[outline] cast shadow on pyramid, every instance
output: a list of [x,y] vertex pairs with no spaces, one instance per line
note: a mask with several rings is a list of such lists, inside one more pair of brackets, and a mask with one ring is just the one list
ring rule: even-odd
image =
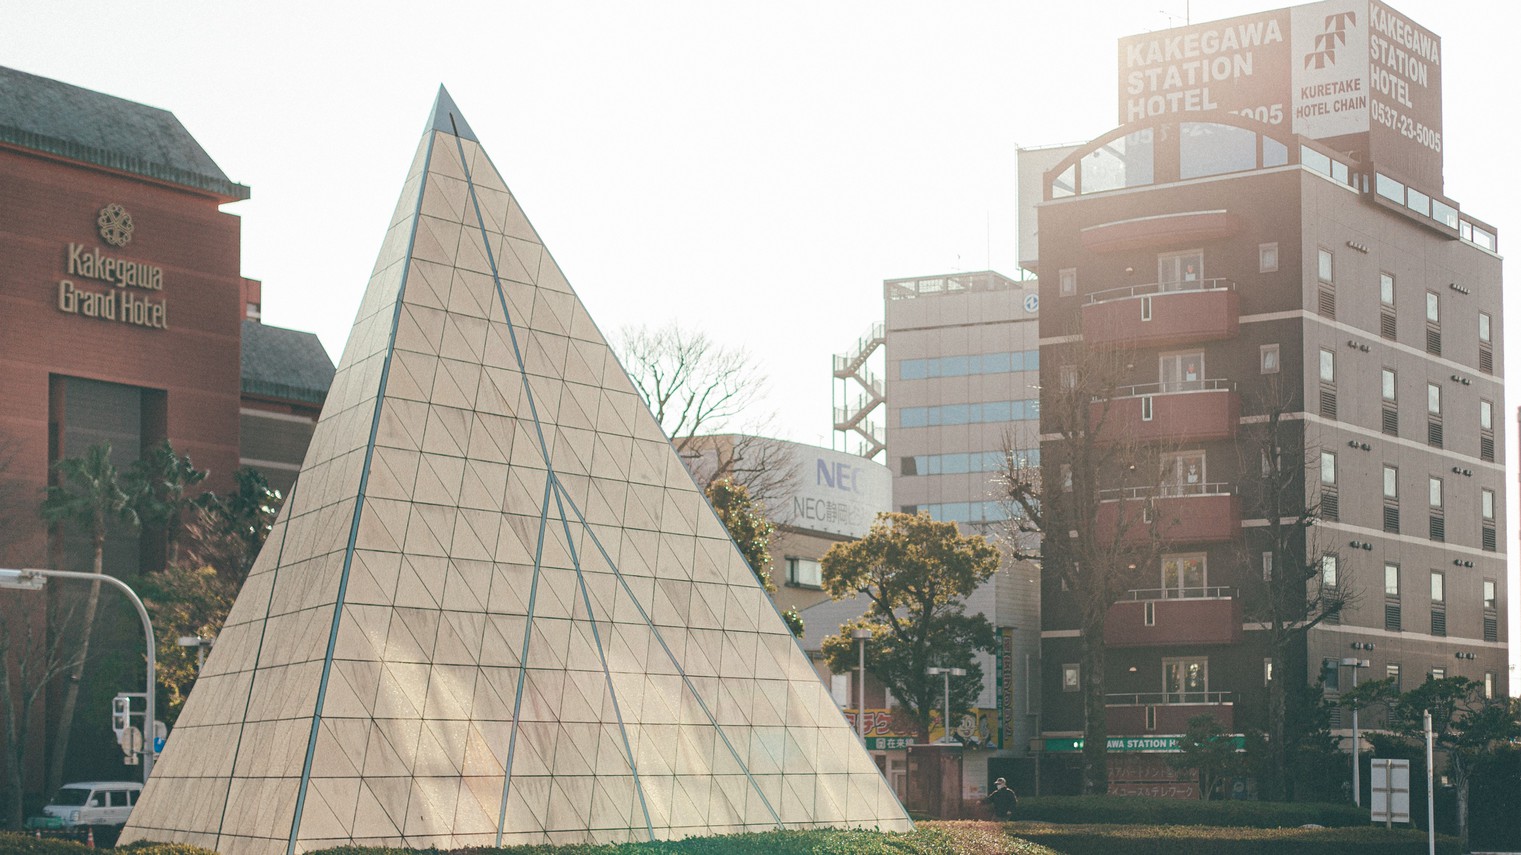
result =
[[629,841],[826,825],[908,830],[909,819],[849,727],[450,97],[440,88],[295,486],[232,609],[122,840],[183,841],[231,854],[298,852],[345,844],[429,847]]

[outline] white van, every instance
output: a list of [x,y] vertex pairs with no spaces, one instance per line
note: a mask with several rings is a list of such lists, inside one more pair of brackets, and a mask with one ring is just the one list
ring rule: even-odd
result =
[[112,781],[107,782],[66,783],[43,809],[43,815],[57,819],[65,827],[102,826],[124,826],[133,807],[138,801],[143,785],[139,782]]

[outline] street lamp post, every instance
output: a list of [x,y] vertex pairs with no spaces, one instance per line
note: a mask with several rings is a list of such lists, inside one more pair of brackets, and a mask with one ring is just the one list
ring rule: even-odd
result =
[[49,578],[56,578],[95,582],[104,582],[117,588],[125,594],[136,610],[143,626],[146,642],[146,703],[143,746],[143,779],[146,784],[151,774],[156,757],[155,698],[156,675],[155,638],[149,616],[141,600],[131,588],[118,578],[104,574],[42,569],[0,569],[0,588],[41,591]]
[[[1358,709],[1355,703],[1352,707],[1352,793],[1355,805],[1360,807],[1360,739]],[[1340,660],[1340,665],[1353,668],[1352,686],[1355,691],[1358,683],[1358,673],[1359,669],[1370,667],[1370,661],[1366,659],[1359,659],[1355,657],[1347,657]],[[1372,649],[1371,643],[1367,648]]]
[[942,741],[951,742],[951,711],[949,691],[949,682],[951,677],[965,676],[966,670],[959,668],[945,668],[933,667],[926,670],[929,676],[944,675],[944,717],[943,721],[945,734]]
[[864,747],[866,738],[865,703],[865,651],[866,641],[872,637],[871,631],[864,628],[857,628],[852,630],[851,637],[857,640],[859,650],[857,707],[858,713],[857,727],[860,738]]

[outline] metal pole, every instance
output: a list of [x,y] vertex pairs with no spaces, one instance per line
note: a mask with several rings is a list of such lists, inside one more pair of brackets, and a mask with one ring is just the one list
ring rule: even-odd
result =
[[858,674],[858,731],[863,744],[865,746],[866,734],[865,693],[865,638],[858,638],[859,653]]
[[949,681],[951,674],[951,669],[946,669],[944,673],[944,703],[945,707],[944,726],[944,741],[949,742],[951,737],[951,720],[950,715],[951,711],[949,693]]
[[1423,721],[1426,741],[1425,752],[1427,795],[1428,833],[1428,855],[1435,855],[1434,798],[1433,769],[1433,735],[1431,714],[1428,709],[1423,716]]
[[127,584],[118,578],[105,574],[30,568],[19,571],[22,575],[33,574],[44,577],[107,583],[116,587],[124,593],[135,608],[143,626],[146,642],[146,678],[143,762],[143,781],[148,782],[156,759],[155,731],[156,659],[156,641],[149,616],[141,600]]
[[[1352,710],[1352,757],[1353,761],[1352,776],[1352,786],[1354,805],[1360,807],[1360,742],[1358,708],[1354,703]],[[1353,690],[1357,689],[1359,666],[1353,665]]]
[[1392,829],[1393,801],[1394,790],[1392,777],[1393,759],[1384,759],[1385,769],[1386,817],[1386,829]]

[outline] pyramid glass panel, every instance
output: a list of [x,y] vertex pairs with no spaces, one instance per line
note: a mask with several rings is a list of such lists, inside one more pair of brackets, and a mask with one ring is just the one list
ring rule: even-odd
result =
[[294,853],[347,844],[450,848],[531,843],[600,843],[845,824],[906,831],[911,823],[813,672],[537,234],[448,95],[441,90],[385,239],[296,485],[245,584],[121,841],[182,841],[236,853]]

